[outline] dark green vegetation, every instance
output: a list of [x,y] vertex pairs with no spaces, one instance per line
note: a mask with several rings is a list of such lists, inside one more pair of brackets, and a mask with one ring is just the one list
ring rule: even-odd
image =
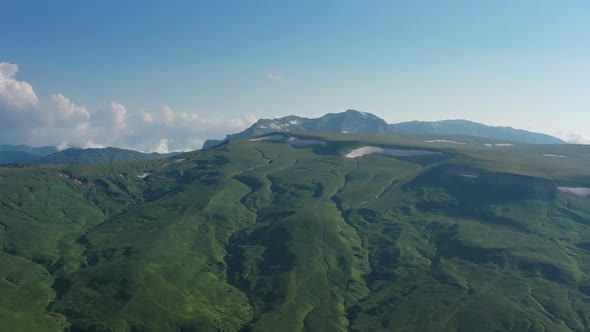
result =
[[368,134],[391,133],[428,134],[466,135],[524,143],[539,144],[561,144],[566,143],[558,138],[549,135],[522,130],[509,127],[496,127],[465,120],[448,120],[431,122],[415,121],[392,124],[388,124],[382,119],[372,114],[353,110],[349,110],[339,113],[330,113],[316,119],[305,118],[292,115],[274,119],[261,119],[242,132],[228,135],[224,140],[208,140],[204,142],[203,148],[210,148],[230,139],[246,138],[278,131],[308,131],[330,133],[359,133]]
[[[295,148],[283,141],[230,141],[215,149],[178,155],[172,158],[105,165],[31,167],[22,169],[0,168],[0,326],[9,331],[275,331],[584,331],[590,328],[590,198],[563,194],[556,187],[590,187],[590,147],[574,145],[523,145],[490,147],[483,144],[502,143],[478,138],[455,136],[297,134],[298,138],[320,140],[327,144]],[[343,157],[352,150],[367,145],[398,150],[430,150],[441,154],[404,157],[373,155],[354,159]],[[438,139],[465,143],[426,143]]]

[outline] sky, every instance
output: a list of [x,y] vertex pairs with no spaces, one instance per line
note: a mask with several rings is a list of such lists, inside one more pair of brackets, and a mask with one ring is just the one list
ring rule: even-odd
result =
[[493,1],[451,0],[384,1],[372,0],[227,1],[67,0],[0,0],[0,144],[18,144],[93,147],[115,146],[148,152],[199,149],[206,138],[220,138],[248,127],[257,119],[293,115],[312,117],[352,109],[373,113],[391,123],[416,120],[466,119],[490,125],[510,126],[555,135],[572,142],[590,143],[590,2],[586,0],[497,0]]

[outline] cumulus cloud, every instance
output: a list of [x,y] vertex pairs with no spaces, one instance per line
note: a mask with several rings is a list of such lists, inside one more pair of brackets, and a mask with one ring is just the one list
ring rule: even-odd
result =
[[154,150],[154,152],[161,153],[166,153],[170,152],[168,145],[169,140],[167,139],[160,139],[159,143],[156,146]]
[[171,108],[169,106],[165,105],[164,105],[160,107],[160,110],[166,124],[170,124],[174,121],[175,117],[175,115]]
[[15,77],[18,71],[18,65],[2,62],[4,63],[0,63],[0,105],[4,105],[6,107],[20,108],[29,107],[36,105],[38,101],[37,97],[34,92],[32,86],[26,82],[17,81]]
[[270,73],[265,76],[265,77],[267,80],[274,81],[281,81],[283,80],[282,76],[275,74]]
[[117,128],[121,129],[126,127],[127,110],[124,106],[118,103],[113,102],[112,104],[111,102],[111,111],[113,122],[113,123]]
[[157,152],[182,151],[199,149],[206,138],[222,138],[227,134],[242,130],[257,120],[254,116],[247,116],[227,120],[204,118],[194,113],[178,112],[167,105],[163,105],[156,109],[136,111],[128,110],[122,103],[112,102],[107,109],[90,110],[73,102],[63,94],[57,93],[46,99],[37,97],[31,84],[17,79],[18,65],[0,62],[0,143],[9,144],[52,145],[57,146],[61,149],[74,146],[87,147],[99,147],[114,146],[148,152]]

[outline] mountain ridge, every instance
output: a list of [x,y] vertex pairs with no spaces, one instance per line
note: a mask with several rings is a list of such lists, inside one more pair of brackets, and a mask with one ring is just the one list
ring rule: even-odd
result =
[[317,118],[306,118],[293,115],[272,119],[260,119],[250,127],[241,132],[227,135],[225,139],[219,140],[212,139],[204,141],[203,149],[212,147],[230,139],[250,137],[276,131],[311,131],[335,133],[372,133],[395,132],[423,134],[457,134],[504,140],[522,143],[541,144],[565,144],[566,142],[550,135],[502,126],[490,126],[464,119],[433,121],[413,121],[389,124],[384,120],[371,113],[351,109],[340,113],[329,113]]

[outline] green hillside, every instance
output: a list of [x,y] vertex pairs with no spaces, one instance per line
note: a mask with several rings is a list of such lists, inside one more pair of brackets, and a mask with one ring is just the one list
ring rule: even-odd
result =
[[[525,145],[464,136],[314,134],[306,133],[272,134],[257,140],[233,140],[213,149],[187,153],[164,159],[101,165],[0,168],[0,325],[7,331],[506,331],[588,331],[590,327],[590,199],[583,188],[590,188],[590,147],[578,145]],[[351,159],[362,151],[381,151]]]

